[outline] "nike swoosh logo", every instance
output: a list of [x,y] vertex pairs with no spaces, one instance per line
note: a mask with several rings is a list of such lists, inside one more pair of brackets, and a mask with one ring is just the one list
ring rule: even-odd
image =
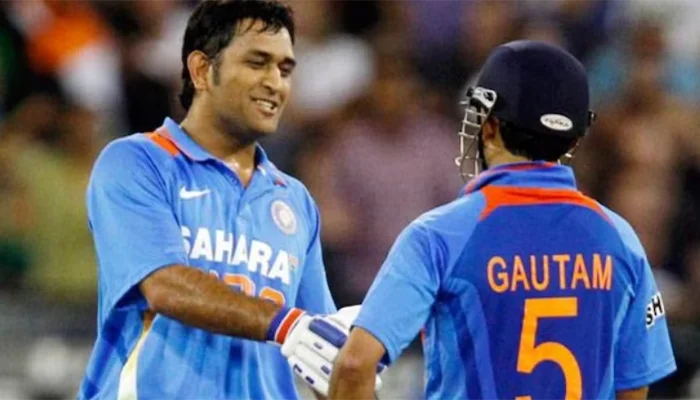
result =
[[184,187],[182,187],[179,193],[180,198],[183,199],[191,199],[200,197],[208,194],[210,191],[209,189],[205,190],[195,190],[189,191]]

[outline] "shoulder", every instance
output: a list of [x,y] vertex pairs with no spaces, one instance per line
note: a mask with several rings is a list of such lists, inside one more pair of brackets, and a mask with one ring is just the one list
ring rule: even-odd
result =
[[299,196],[311,198],[311,196],[307,188],[304,183],[297,178],[278,169],[274,164],[270,163],[274,169],[274,173],[278,175],[290,191],[296,195]]
[[173,168],[175,156],[174,144],[171,152],[165,148],[166,144],[158,143],[148,134],[137,133],[114,140],[107,145],[100,153],[92,169],[89,187],[132,187],[136,185],[161,186],[165,185],[167,172]]
[[464,231],[472,231],[479,221],[480,215],[485,205],[484,196],[479,192],[474,192],[454,200],[441,206],[435,208],[419,216],[413,223],[421,226],[428,231],[436,232],[458,230],[464,235]]
[[172,162],[174,150],[169,150],[163,147],[168,145],[160,144],[156,141],[148,134],[138,133],[113,140],[101,151],[96,161],[94,172],[98,172],[105,171],[110,173],[119,174],[126,173],[133,170],[137,170],[152,167],[162,167]]
[[471,239],[473,228],[477,224],[480,196],[470,194],[433,209],[421,215],[404,228],[395,241],[385,261],[385,265],[395,266],[403,270],[412,271],[427,269],[436,280],[441,280],[448,276],[459,254],[461,254],[466,243]]
[[615,212],[600,204],[599,205],[605,214],[606,214],[624,246],[628,250],[638,258],[646,258],[646,254],[642,244],[636,233],[628,221]]
[[310,192],[303,182],[293,176],[283,172],[276,167],[272,162],[267,162],[267,173],[272,173],[278,181],[282,182],[288,192],[288,196],[293,203],[302,210],[305,215],[310,219],[316,221],[318,213],[316,204]]
[[149,134],[136,133],[131,135],[116,139],[110,142],[101,152],[97,160],[97,163],[109,161],[121,161],[124,167],[128,167],[128,162],[148,160],[159,163],[163,163],[172,158],[171,154],[154,140],[152,140]]
[[437,252],[447,260],[450,255],[457,254],[472,237],[472,233],[478,224],[481,211],[484,205],[483,197],[479,192],[475,192],[428,211],[417,218],[405,229],[404,234],[416,241],[420,241],[431,248],[433,252]]

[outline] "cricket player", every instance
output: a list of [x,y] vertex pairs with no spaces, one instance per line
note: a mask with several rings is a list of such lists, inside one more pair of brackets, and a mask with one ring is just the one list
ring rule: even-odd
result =
[[476,176],[466,187],[461,198],[418,217],[398,237],[367,296],[348,340],[337,357],[331,381],[330,399],[371,399],[375,364],[382,359],[391,364],[423,327],[426,374],[425,396],[429,399],[587,399],[646,398],[647,386],[676,370],[662,301],[642,246],[626,220],[576,190],[573,170],[556,162],[578,144],[592,121],[586,72],[578,61],[563,50],[539,42],[517,41],[497,47],[485,62],[476,86],[468,92],[462,131],[462,166],[467,160],[465,141],[476,140],[476,162],[488,170]]
[[274,132],[289,95],[295,61],[293,52],[294,26],[290,8],[274,1],[201,1],[188,22],[182,51],[183,89],[179,99],[188,113],[180,124],[169,118],[155,132],[135,134],[112,142],[103,150],[94,167],[87,192],[89,218],[99,262],[98,336],[77,398],[86,399],[298,399],[290,366],[319,393],[326,393],[330,369],[322,380],[310,369],[304,340],[322,341],[325,331],[343,337],[350,325],[337,316],[311,315],[333,313],[336,309],[328,289],[319,240],[319,212],[305,187],[298,181],[280,172],[268,159],[256,139]]

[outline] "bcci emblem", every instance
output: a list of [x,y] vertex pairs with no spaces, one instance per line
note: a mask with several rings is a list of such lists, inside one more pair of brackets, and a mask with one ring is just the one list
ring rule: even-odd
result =
[[288,235],[291,235],[295,233],[297,228],[297,223],[295,215],[290,206],[284,202],[280,200],[275,200],[272,204],[271,208],[272,216],[274,221],[281,231]]

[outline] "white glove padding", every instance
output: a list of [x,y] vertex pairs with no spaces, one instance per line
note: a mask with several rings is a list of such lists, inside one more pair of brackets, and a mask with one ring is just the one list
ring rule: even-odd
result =
[[[360,310],[360,305],[343,308],[334,314],[313,316],[305,315],[292,327],[282,346],[281,352],[287,359],[294,372],[312,387],[316,391],[322,395],[327,397],[333,364],[341,348],[346,341],[351,327]],[[381,378],[377,375],[375,383],[375,391],[380,390],[382,383]],[[385,368],[382,364],[378,369],[378,373]]]

